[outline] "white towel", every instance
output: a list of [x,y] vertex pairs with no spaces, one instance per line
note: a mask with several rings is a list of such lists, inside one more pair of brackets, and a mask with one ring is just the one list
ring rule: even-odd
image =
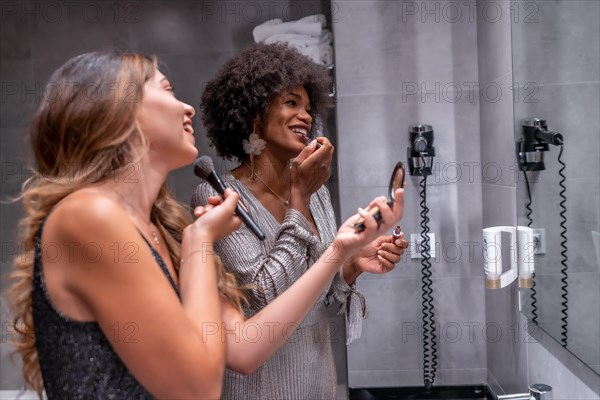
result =
[[319,40],[321,44],[332,44],[332,38],[333,40],[332,34],[329,30],[325,29],[323,29],[320,37]]
[[320,14],[305,17],[297,21],[284,23],[279,19],[270,20],[254,28],[253,35],[256,43],[261,42],[268,44],[279,42],[286,43],[292,47],[296,48],[300,53],[309,57],[316,63],[325,64],[333,64],[333,58],[332,35],[329,30],[323,29],[326,24],[325,16]]
[[321,45],[319,48],[320,58],[320,63],[325,65],[329,65],[333,64],[333,48],[332,44],[328,43],[330,44]]
[[267,44],[271,44],[277,42],[283,42],[296,49],[302,54],[312,59],[315,63],[324,64],[333,64],[333,48],[330,42],[325,42],[318,38],[305,35],[291,34],[279,34],[267,38],[264,42]]
[[288,43],[304,47],[309,46],[319,46],[321,42],[319,37],[297,34],[290,33],[288,34],[278,34],[271,36],[264,40],[264,43],[271,44],[277,42],[288,42]]
[[323,29],[326,25],[326,19],[325,15],[321,14],[314,14],[316,15],[312,15],[304,17],[298,20],[300,22],[316,22],[320,23]]
[[278,34],[288,34],[292,33],[301,34],[312,36],[320,36],[323,25],[320,21],[303,21],[301,20],[293,22],[282,22],[276,19],[277,20],[270,20],[260,25],[256,26],[253,30],[253,36],[256,43],[264,41],[271,36]]

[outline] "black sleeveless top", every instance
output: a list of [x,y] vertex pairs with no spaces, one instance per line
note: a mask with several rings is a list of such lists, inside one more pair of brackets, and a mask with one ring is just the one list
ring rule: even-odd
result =
[[[152,399],[152,397],[131,374],[113,349],[97,323],[78,321],[69,318],[55,308],[48,294],[42,269],[42,246],[41,241],[42,225],[36,236],[34,270],[32,294],[32,312],[36,345],[44,385],[48,400],[81,399]],[[162,258],[142,235],[153,256],[179,297],[178,291]],[[128,333],[134,330],[120,325],[117,330],[125,341]]]

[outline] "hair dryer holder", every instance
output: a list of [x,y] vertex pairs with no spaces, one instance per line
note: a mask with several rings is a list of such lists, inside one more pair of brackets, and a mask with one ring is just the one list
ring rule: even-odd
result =
[[549,131],[546,120],[538,118],[533,118],[522,122],[522,139],[517,144],[517,158],[519,170],[524,171],[539,171],[545,169],[544,158],[544,152],[549,151],[549,145],[561,146],[563,143],[563,137],[561,133]]
[[409,169],[409,175],[414,176],[427,176],[432,174],[433,160],[435,156],[435,149],[433,145],[434,139],[434,132],[432,126],[430,125],[418,123],[410,126],[409,129],[409,146],[407,149],[407,157]]

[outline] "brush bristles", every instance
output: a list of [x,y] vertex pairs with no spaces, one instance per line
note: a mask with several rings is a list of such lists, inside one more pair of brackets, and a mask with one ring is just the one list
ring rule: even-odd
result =
[[195,161],[194,166],[194,172],[196,176],[206,179],[211,172],[214,171],[214,165],[212,159],[208,156],[205,155],[200,157]]

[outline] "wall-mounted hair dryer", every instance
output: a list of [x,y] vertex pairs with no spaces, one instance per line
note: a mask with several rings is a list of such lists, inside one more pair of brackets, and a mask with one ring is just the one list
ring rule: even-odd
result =
[[409,146],[407,150],[407,158],[409,166],[409,174],[412,176],[426,176],[431,174],[433,158],[435,155],[435,148],[433,147],[434,135],[433,129],[431,125],[421,124],[416,124],[409,127]]
[[[568,291],[567,238],[566,177],[565,173],[566,165],[562,160],[562,154],[564,150],[564,142],[563,135],[557,132],[549,131],[545,120],[538,118],[534,118],[523,122],[522,127],[522,140],[517,143],[516,150],[519,170],[523,172],[527,192],[526,215],[529,227],[533,226],[532,209],[532,193],[527,172],[545,170],[544,159],[544,152],[549,151],[549,145],[560,147],[557,160],[560,165],[558,172],[560,177],[559,184],[560,190],[559,195],[561,199],[559,203],[560,213],[561,239],[561,271],[562,277],[561,296],[562,300],[561,305],[562,320],[561,331],[561,344],[567,347]],[[532,322],[537,325],[537,296],[535,278],[535,274],[531,273],[531,278],[522,283],[531,288],[531,306]]]
[[423,363],[424,385],[429,390],[434,383],[437,366],[437,352],[435,310],[433,299],[433,284],[430,258],[431,260],[428,209],[426,198],[426,186],[427,178],[432,172],[432,166],[435,150],[433,146],[434,136],[432,126],[421,123],[409,126],[409,146],[407,150],[407,157],[409,168],[409,175],[414,176],[421,176],[419,186],[421,190],[419,191],[421,211],[421,241],[420,245],[421,249],[422,297],[423,341]]
[[517,143],[517,158],[520,171],[537,171],[545,169],[544,160],[544,152],[549,151],[549,144],[559,146],[563,144],[563,137],[560,133],[549,131],[545,120],[537,118],[524,121],[522,125],[522,133],[523,139]]

